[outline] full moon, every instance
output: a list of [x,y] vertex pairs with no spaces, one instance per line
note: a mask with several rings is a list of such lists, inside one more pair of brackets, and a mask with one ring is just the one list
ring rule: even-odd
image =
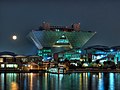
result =
[[16,34],[15,36],[14,34],[12,37],[13,40],[16,40],[17,38]]

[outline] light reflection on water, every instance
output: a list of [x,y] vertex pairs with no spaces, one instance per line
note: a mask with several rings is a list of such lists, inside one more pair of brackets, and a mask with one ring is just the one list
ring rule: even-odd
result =
[[59,74],[42,73],[0,73],[0,90],[119,90],[120,82],[120,73],[80,73],[64,74]]
[[10,87],[11,86],[10,90],[19,90],[18,84],[15,82],[11,82],[11,83]]

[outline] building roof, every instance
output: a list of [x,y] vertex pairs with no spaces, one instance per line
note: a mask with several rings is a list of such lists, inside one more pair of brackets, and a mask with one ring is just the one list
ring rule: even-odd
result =
[[93,49],[103,51],[109,51],[111,49],[107,46],[101,45],[92,45],[94,46],[90,46],[86,48],[85,49],[85,50],[89,50]]
[[16,56],[18,55],[12,52],[6,51],[2,51],[4,52],[0,52],[0,56],[4,56],[8,55],[9,56]]

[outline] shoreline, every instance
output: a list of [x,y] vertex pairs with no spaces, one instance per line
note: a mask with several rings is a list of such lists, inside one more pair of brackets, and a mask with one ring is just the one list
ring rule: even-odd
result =
[[101,72],[105,73],[103,72],[110,73],[120,73],[120,69],[91,69],[93,70],[89,69],[79,69],[77,70],[69,70],[70,72],[75,73],[86,73],[84,72],[88,73],[86,72],[95,73],[103,73]]
[[[120,69],[74,69],[76,70],[71,69],[66,72],[68,73],[89,73],[87,72],[94,73],[103,73],[101,72],[105,73],[103,72],[110,73],[120,73]],[[30,71],[24,70],[0,70],[0,73],[47,73],[46,70],[28,70]]]

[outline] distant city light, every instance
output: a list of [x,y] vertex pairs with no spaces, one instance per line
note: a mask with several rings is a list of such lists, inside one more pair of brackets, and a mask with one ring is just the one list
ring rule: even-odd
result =
[[110,49],[111,52],[113,52],[113,49]]

